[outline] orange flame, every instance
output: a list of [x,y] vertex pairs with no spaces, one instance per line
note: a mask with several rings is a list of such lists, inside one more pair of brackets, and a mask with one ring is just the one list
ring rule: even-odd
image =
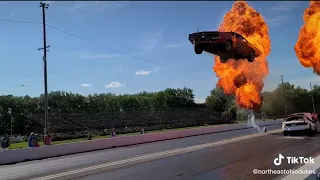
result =
[[246,60],[229,60],[224,65],[220,61],[220,57],[216,56],[215,59],[215,64],[213,68],[219,80],[217,86],[223,88],[226,94],[236,94],[236,102],[240,107],[250,109],[260,108],[262,104],[262,99],[261,92],[264,85],[263,80],[268,74],[268,63],[266,59],[271,49],[268,27],[263,18],[262,15],[255,10],[244,1],[236,1],[230,11],[225,15],[222,23],[220,24],[219,31],[231,31],[239,33],[243,36],[262,53],[262,54],[251,63]]
[[297,43],[295,45],[294,49],[299,60],[301,64],[305,67],[309,68],[313,68],[314,73],[316,73],[320,76],[320,46],[319,48],[320,42],[320,1],[310,1],[310,7],[305,10],[304,15],[304,20],[305,24],[302,27],[300,31]]

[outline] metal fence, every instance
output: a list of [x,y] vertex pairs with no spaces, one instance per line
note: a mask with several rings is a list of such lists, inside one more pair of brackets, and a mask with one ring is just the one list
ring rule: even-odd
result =
[[[116,134],[139,132],[143,127],[146,131],[166,129],[181,128],[196,126],[210,125],[228,123],[233,123],[231,122],[227,122],[221,118],[221,113],[213,112],[205,108],[177,108],[175,109],[165,109],[157,111],[151,111],[130,109],[126,109],[122,111],[114,112],[98,112],[93,110],[87,111],[86,110],[76,111],[72,113],[60,113],[59,111],[49,112],[49,124],[50,132],[54,134],[54,140],[61,140],[86,137],[88,133],[95,135],[106,135],[110,133],[110,129],[114,127],[118,133]],[[35,114],[25,111],[20,115],[20,119],[24,117],[25,129],[23,135],[27,135],[33,132],[43,137],[44,123],[44,114],[39,113]],[[256,119],[262,119],[261,114],[256,114]],[[13,127],[17,126],[18,121],[13,121]],[[267,118],[274,118],[267,115]],[[17,133],[14,129],[13,134]]]

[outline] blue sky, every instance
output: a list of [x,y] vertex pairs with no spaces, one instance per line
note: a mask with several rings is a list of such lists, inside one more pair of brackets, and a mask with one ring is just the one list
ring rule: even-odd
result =
[[[126,2],[51,2],[46,14],[46,19],[48,24],[104,46],[148,60],[180,67],[198,69],[202,71],[193,71],[164,66],[135,59],[83,41],[49,27],[47,29],[47,43],[51,46],[48,55],[48,69],[49,91],[54,90],[70,91],[86,95],[92,93],[105,93],[110,92],[119,94],[128,93],[136,93],[142,91],[157,91],[170,87],[177,88],[186,86],[193,89],[196,96],[196,101],[202,102],[217,83],[217,78],[212,69],[213,63],[213,57],[207,54],[197,55],[193,52],[193,47],[188,41],[188,34],[198,30],[216,30],[223,17],[225,11],[230,9],[233,2]],[[308,89],[309,80],[315,84],[320,82],[319,78],[312,73],[312,69],[303,68],[297,59],[293,48],[303,21],[302,17],[304,10],[308,6],[308,2],[252,2],[248,3],[259,11],[264,17],[269,26],[269,32],[271,39],[271,52],[268,57],[270,74],[265,81],[265,90],[274,89],[281,80],[280,77],[282,73],[285,80]],[[43,92],[43,73],[42,60],[43,52],[36,49],[43,47],[43,37],[41,24],[29,24],[6,22],[0,22],[1,56],[2,72],[0,94],[26,95],[37,96]],[[0,2],[0,20],[12,20],[42,22],[41,9],[38,2]]]

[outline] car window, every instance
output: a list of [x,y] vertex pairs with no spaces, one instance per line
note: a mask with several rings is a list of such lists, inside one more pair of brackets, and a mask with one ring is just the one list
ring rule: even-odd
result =
[[303,117],[299,116],[291,116],[293,117],[289,117],[284,121],[287,122],[292,121],[299,120],[303,121],[305,119]]
[[241,40],[242,40],[242,37],[240,35],[236,34],[236,37]]

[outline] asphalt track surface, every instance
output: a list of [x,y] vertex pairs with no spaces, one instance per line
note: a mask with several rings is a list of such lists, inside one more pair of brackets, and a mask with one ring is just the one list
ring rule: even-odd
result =
[[[296,137],[285,137],[280,133],[259,133],[254,129],[241,130],[198,136],[138,145],[134,146],[84,153],[21,163],[4,166],[0,166],[0,179],[20,179],[27,180],[66,172],[74,170],[86,168],[87,171],[71,174],[61,177],[56,177],[56,179],[104,180],[147,180],[151,179],[155,180],[196,179],[202,180],[223,179],[281,179],[284,175],[253,175],[252,169],[285,169],[296,168],[300,166],[289,165],[285,163],[278,167],[273,166],[273,160],[280,153],[289,156],[304,156],[306,157],[318,155],[320,144],[320,135],[313,137],[300,136]],[[166,151],[179,148],[179,149],[209,143],[218,143],[225,139],[227,141],[233,138],[252,134],[264,134],[264,136],[257,137],[250,139],[217,146],[204,148],[185,153],[177,152],[172,156],[157,158],[153,156],[146,160],[141,158],[133,161],[128,161],[128,159]],[[94,166],[108,163],[113,165],[98,169],[88,168]],[[280,129],[280,125],[268,126],[268,131]],[[115,164],[121,160],[122,164]]]

